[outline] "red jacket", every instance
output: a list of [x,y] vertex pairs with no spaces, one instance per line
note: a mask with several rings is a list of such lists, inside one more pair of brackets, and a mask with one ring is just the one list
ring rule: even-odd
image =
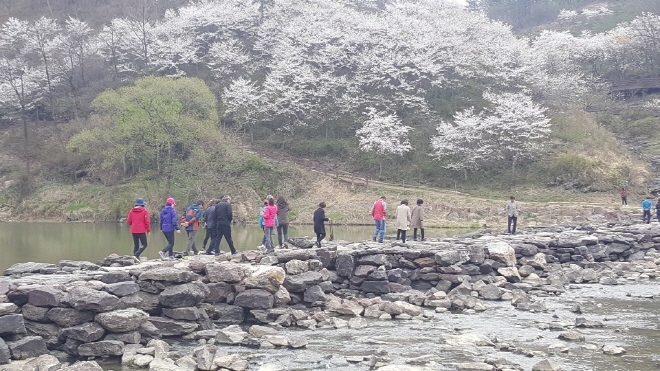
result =
[[387,215],[386,209],[386,205],[381,198],[374,203],[374,204],[371,212],[374,219],[375,220],[384,220],[386,215]]
[[277,215],[278,208],[274,205],[269,205],[267,206],[266,206],[264,211],[262,215],[263,215],[263,225],[267,227],[275,227],[276,225],[275,219]]
[[130,230],[132,234],[146,233],[150,233],[150,221],[149,214],[145,207],[133,207],[129,212],[127,218],[127,223],[131,226]]

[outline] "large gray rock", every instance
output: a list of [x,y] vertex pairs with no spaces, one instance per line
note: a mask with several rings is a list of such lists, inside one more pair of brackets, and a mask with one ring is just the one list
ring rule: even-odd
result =
[[104,291],[109,293],[118,297],[122,297],[133,294],[139,291],[140,289],[139,285],[132,281],[123,281],[125,282],[120,282],[108,284],[104,287]]
[[117,309],[121,309],[132,308],[140,309],[150,314],[158,314],[160,310],[159,295],[140,291],[137,293],[122,297],[119,304]]
[[239,344],[248,336],[248,333],[244,331],[237,325],[233,325],[225,328],[219,331],[216,336],[215,342],[221,344],[228,344],[232,345]]
[[210,292],[206,285],[199,281],[184,284],[171,286],[162,291],[159,296],[159,302],[164,306],[172,308],[188,307],[195,306],[204,300],[204,299]]
[[81,344],[78,348],[78,354],[83,357],[91,356],[95,357],[114,356],[119,356],[123,354],[124,348],[124,343],[120,341],[110,340],[105,340],[101,341]]
[[287,275],[284,282],[283,286],[290,292],[297,293],[302,293],[308,288],[314,285],[318,285],[320,283],[324,280],[322,274],[319,272],[312,271],[308,271],[297,275]]
[[11,354],[12,359],[17,360],[26,359],[39,356],[48,353],[47,347],[45,341],[39,336],[27,336],[18,340],[6,342]]
[[299,259],[295,259],[288,261],[285,265],[285,269],[287,274],[290,275],[295,275],[300,274],[304,272],[309,271],[309,265],[307,261],[297,260]]
[[206,312],[200,308],[194,307],[188,307],[184,308],[163,308],[162,313],[163,315],[176,320],[183,320],[194,321],[207,319],[209,318]]
[[21,311],[25,319],[40,322],[50,322],[47,315],[50,309],[45,307],[39,307],[28,304],[21,307]]
[[162,359],[154,359],[149,365],[149,371],[182,371],[180,367],[176,365],[174,361],[168,358]]
[[159,335],[164,336],[179,336],[190,333],[197,330],[200,325],[194,322],[178,321],[173,320],[169,318],[161,317],[150,317],[148,321],[145,322],[145,324],[151,324],[156,327]]
[[26,330],[23,316],[20,314],[11,314],[0,317],[0,336],[5,335],[22,334],[26,333]]
[[560,371],[561,367],[554,361],[549,359],[545,359],[537,363],[532,367],[532,371]]
[[218,282],[216,283],[210,283],[206,285],[209,290],[209,294],[207,296],[204,300],[211,303],[222,303],[227,301],[228,297],[234,297],[234,289],[232,284],[223,282]]
[[18,263],[13,265],[9,268],[5,270],[4,274],[5,276],[14,275],[20,275],[30,273],[41,273],[42,271],[47,272],[58,269],[57,265],[49,263],[43,263],[27,262],[25,263]]
[[280,285],[284,284],[285,274],[283,269],[279,267],[263,266],[256,266],[252,272],[245,279],[243,283],[247,288],[262,289],[272,293],[278,292]]
[[226,262],[221,263],[214,263],[206,265],[205,269],[207,278],[208,278],[209,282],[218,282],[237,283],[242,281],[249,275],[249,271],[247,267],[243,265]]
[[105,329],[112,332],[128,332],[138,330],[141,324],[149,318],[149,314],[141,310],[133,308],[126,309],[123,309],[97,314],[94,320],[99,323]]
[[485,247],[489,254],[489,258],[504,264],[505,266],[512,267],[516,265],[515,249],[507,243],[503,241],[498,241],[496,242],[491,242],[485,245]]
[[244,321],[246,316],[246,309],[239,306],[221,303],[222,304],[215,304],[208,308],[207,312],[214,321],[215,322],[223,324],[236,324],[240,323]]
[[274,296],[266,290],[258,289],[250,289],[242,292],[238,294],[234,300],[234,305],[254,309],[268,309],[273,307],[274,301]]
[[515,266],[513,267],[503,267],[498,269],[497,272],[501,275],[505,277],[509,282],[516,283],[521,281],[522,279],[516,267]]
[[28,302],[32,305],[42,307],[56,307],[60,306],[66,294],[62,290],[56,289],[52,287],[45,286],[30,291],[28,295]]
[[139,276],[139,280],[143,281],[148,280],[159,281],[163,281],[177,283],[185,283],[194,281],[198,280],[199,276],[195,273],[187,269],[178,268],[172,267],[159,267],[142,272]]
[[111,284],[121,282],[131,281],[132,283],[132,279],[130,273],[126,271],[113,271],[105,273],[101,276],[101,281],[107,284]]
[[0,338],[0,365],[9,363],[11,360],[11,353],[8,346],[2,338]]
[[456,264],[460,264],[470,259],[468,255],[467,257],[467,253],[462,254],[458,251],[454,251],[448,250],[450,251],[440,251],[435,254],[435,261],[439,266],[443,267],[447,267]]
[[97,362],[91,361],[83,361],[81,362],[77,362],[69,366],[64,367],[59,370],[61,371],[103,371],[103,369],[99,366]]
[[60,259],[59,265],[62,270],[70,271],[81,270],[85,270],[94,271],[100,269],[99,265],[86,261],[61,260]]
[[105,335],[105,330],[98,324],[94,322],[88,322],[82,324],[66,328],[61,330],[60,336],[74,339],[80,341],[84,343],[93,342],[101,339]]
[[306,302],[310,303],[317,302],[321,302],[325,301],[326,296],[321,287],[317,285],[316,285],[309,288],[304,292],[303,299]]
[[56,370],[60,369],[61,365],[60,361],[54,356],[49,354],[45,354],[30,360],[26,362],[23,366],[23,370],[46,371]]
[[106,292],[100,291],[85,287],[76,287],[69,290],[65,300],[72,308],[83,311],[106,312],[115,309],[119,304],[119,298]]
[[118,333],[110,333],[105,336],[104,340],[114,340],[121,341],[127,344],[139,344],[141,340],[141,334],[137,331],[130,331],[132,332]]
[[335,263],[337,275],[344,277],[352,277],[355,267],[355,260],[353,256],[347,253],[339,253]]
[[81,311],[71,308],[53,308],[48,311],[47,316],[51,321],[63,327],[69,327],[77,325],[85,322],[89,322],[94,320],[95,313],[87,311]]
[[392,292],[388,281],[363,281],[360,287],[361,291],[368,293],[382,294],[386,294]]
[[11,314],[15,314],[18,310],[19,307],[16,304],[12,303],[0,303],[0,317],[6,315]]
[[484,299],[489,300],[500,300],[503,294],[503,290],[497,286],[493,284],[488,284],[479,291],[480,294]]

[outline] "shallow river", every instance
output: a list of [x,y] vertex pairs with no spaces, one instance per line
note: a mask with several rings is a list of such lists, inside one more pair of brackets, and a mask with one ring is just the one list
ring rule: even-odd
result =
[[[82,260],[95,262],[113,253],[124,255],[131,255],[133,250],[132,238],[127,225],[118,223],[0,223],[0,274],[12,264],[31,261],[56,263],[62,260]],[[263,233],[257,225],[235,225],[232,229],[232,235],[236,249],[240,251],[252,250],[262,243]],[[352,241],[362,241],[368,239],[374,231],[372,226],[334,226],[334,239]],[[158,251],[166,246],[167,242],[161,232],[156,229],[148,238],[148,248],[142,256],[152,259],[158,258]],[[426,237],[447,237],[466,232],[468,230],[440,229],[432,229],[426,228]],[[313,226],[289,226],[289,237],[314,236]],[[181,234],[175,235],[175,251],[184,251],[187,238],[184,230]],[[203,242],[205,231],[200,231],[195,242],[199,248]],[[224,240],[220,245],[221,250],[227,252],[228,248]],[[274,241],[277,245],[277,237],[275,233]]]

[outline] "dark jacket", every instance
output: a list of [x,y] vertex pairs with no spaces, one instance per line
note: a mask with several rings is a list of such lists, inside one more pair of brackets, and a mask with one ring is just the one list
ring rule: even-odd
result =
[[216,205],[214,212],[214,216],[215,226],[222,225],[230,225],[233,218],[233,214],[231,204],[225,201],[222,201]]
[[287,205],[277,205],[278,207],[277,218],[280,225],[287,224],[289,223],[288,218],[289,206]]
[[324,222],[329,220],[325,216],[325,212],[323,208],[318,208],[314,213],[313,219],[314,227],[314,232],[317,234],[324,234],[325,232],[325,227]]
[[206,228],[209,229],[213,229],[215,226],[215,217],[214,213],[216,205],[215,204],[210,206],[204,211],[204,213],[203,217],[206,224]]
[[172,206],[165,206],[160,213],[160,227],[163,232],[171,232],[175,230],[179,230],[179,222],[176,211]]
[[185,222],[189,223],[187,227],[185,227],[185,231],[194,231],[198,230],[199,225],[199,221],[202,217],[202,211],[199,204],[193,204],[186,209],[182,218],[182,223]]

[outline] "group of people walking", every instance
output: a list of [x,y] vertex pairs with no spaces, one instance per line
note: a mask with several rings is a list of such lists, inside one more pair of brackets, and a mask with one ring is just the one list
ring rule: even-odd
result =
[[[425,240],[423,222],[424,218],[423,199],[418,199],[415,206],[411,209],[408,200],[404,199],[397,208],[395,214],[397,234],[395,238],[405,244],[407,232],[410,228],[413,228],[413,240],[417,242],[418,230],[420,231],[420,240]],[[384,239],[386,228],[387,205],[385,196],[381,196],[372,206],[371,213],[375,223],[375,229],[371,240],[382,243]]]
[[[201,254],[214,255],[219,255],[221,240],[225,238],[231,254],[236,254],[231,232],[233,213],[230,196],[225,196],[219,200],[211,199],[207,204],[201,199],[186,208],[183,214],[179,217],[175,208],[176,202],[172,197],[168,198],[159,215],[159,226],[168,244],[159,253],[162,260],[172,259],[174,255],[174,249],[175,234],[180,234],[182,227],[187,233],[187,243],[184,255],[189,256]],[[288,239],[288,217],[289,207],[285,197],[279,196],[276,203],[273,196],[269,195],[260,211],[259,224],[264,232],[263,244],[268,252],[272,252],[274,248],[272,236],[274,230],[277,229],[279,246],[284,248]],[[144,198],[137,198],[133,208],[129,212],[126,220],[129,225],[134,244],[133,254],[138,260],[147,247],[147,237],[151,232],[151,223]],[[197,250],[196,239],[201,223],[206,231],[201,250]]]

